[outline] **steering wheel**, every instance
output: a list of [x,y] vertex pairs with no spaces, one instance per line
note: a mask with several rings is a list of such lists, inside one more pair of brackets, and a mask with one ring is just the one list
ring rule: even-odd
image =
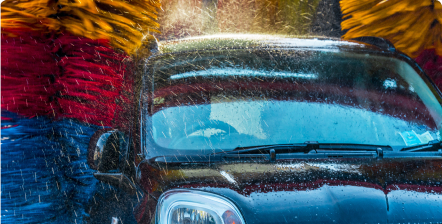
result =
[[180,143],[184,140],[188,138],[195,137],[205,137],[203,136],[188,136],[196,132],[201,130],[202,131],[209,129],[214,129],[224,131],[221,133],[216,133],[213,135],[219,135],[238,134],[238,131],[232,126],[222,121],[209,121],[205,123],[197,122],[196,122],[191,125],[187,126],[185,130],[184,129],[184,133],[187,133],[187,136],[184,136],[176,137],[171,141],[170,146],[174,147]]

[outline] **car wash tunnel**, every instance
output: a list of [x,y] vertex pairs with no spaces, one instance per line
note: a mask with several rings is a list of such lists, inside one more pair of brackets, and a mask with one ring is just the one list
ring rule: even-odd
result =
[[182,224],[359,223],[442,223],[442,93],[442,3],[436,0],[70,0],[1,0],[1,223],[127,223]]

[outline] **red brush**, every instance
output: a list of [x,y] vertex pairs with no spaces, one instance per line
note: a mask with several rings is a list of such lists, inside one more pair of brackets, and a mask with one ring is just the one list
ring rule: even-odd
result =
[[52,36],[41,36],[37,33],[23,30],[14,30],[17,38],[2,36],[2,109],[30,117],[37,115],[48,115],[58,118],[68,117],[99,125],[110,126],[117,109],[116,99],[119,98],[123,87],[125,66],[122,62],[126,55],[117,53],[110,48],[107,40],[94,40],[77,37],[69,34],[59,35],[56,39]]
[[63,71],[60,76],[56,81],[55,86],[59,91],[57,96],[59,105],[63,112],[62,117],[71,117],[80,119],[80,120],[99,125],[110,126],[117,109],[116,99],[120,96],[124,81],[125,67],[121,60],[128,57],[123,54],[118,54],[110,48],[107,40],[92,40],[71,35],[61,35],[55,42],[56,47],[52,51],[60,58],[59,65]]
[[18,37],[8,37],[2,34],[2,50],[1,65],[2,109],[18,113],[30,117],[37,115],[54,115],[58,112],[55,105],[52,97],[55,93],[53,86],[55,78],[59,76],[60,70],[52,53],[51,38],[43,37],[36,33],[23,30],[14,30]]

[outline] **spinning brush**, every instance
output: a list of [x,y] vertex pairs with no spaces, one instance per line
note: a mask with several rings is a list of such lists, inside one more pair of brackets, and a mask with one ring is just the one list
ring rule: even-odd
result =
[[[130,1],[118,0],[6,0],[2,2],[1,11],[1,25],[3,29],[20,28],[26,27],[36,31],[45,32],[51,31],[64,32],[68,32],[74,35],[88,38],[93,40],[100,39],[105,39],[110,40],[110,44],[114,47],[122,49],[127,53],[132,53],[141,46],[143,38],[151,32],[158,32],[159,25],[156,21],[157,17],[157,11],[160,7],[159,1],[155,0],[134,0]],[[4,30],[2,32],[13,36],[14,34]]]
[[412,57],[417,57],[420,53],[426,49],[434,49],[438,55],[442,55],[442,24],[442,6],[440,2],[436,0],[342,0],[340,2],[343,15],[342,30],[349,30],[342,38],[349,39],[364,36],[374,36],[386,38],[392,42],[396,48]]
[[60,76],[60,71],[51,53],[50,38],[44,37],[35,33],[32,35],[25,31],[16,29],[10,31],[19,37],[15,38],[8,37],[2,34],[1,42],[2,50],[1,65],[2,109],[14,112],[31,117],[38,115],[55,115],[56,111],[54,103],[50,100],[50,96],[55,95],[56,89],[52,88],[54,78]]
[[[160,7],[160,3],[156,0],[134,0],[130,1],[118,0],[5,0],[2,4],[1,20],[2,31],[2,109],[30,117],[38,115],[45,115],[57,118],[70,117],[94,124],[110,126],[115,114],[120,110],[116,100],[127,100],[121,95],[121,91],[130,91],[126,68],[122,61],[129,58],[128,54],[133,54],[144,42],[152,39],[151,32],[158,32],[157,11]],[[122,53],[118,49],[123,50],[126,54]]]
[[38,115],[46,115],[57,118],[64,117],[73,117],[89,123],[110,126],[117,108],[116,99],[121,98],[120,94],[123,88],[130,89],[130,86],[126,86],[125,67],[122,61],[128,57],[121,53],[117,53],[109,47],[107,40],[94,40],[74,36],[70,34],[58,35],[41,35],[36,32],[10,30],[6,31],[18,37],[2,37],[2,109],[30,117]]
[[58,91],[55,98],[61,111],[60,116],[77,118],[83,121],[93,124],[110,126],[115,114],[118,110],[116,100],[120,95],[126,81],[127,77],[125,70],[126,68],[122,61],[128,56],[117,53],[110,48],[107,40],[93,40],[85,38],[81,38],[71,35],[63,35],[55,40],[53,51],[59,59],[58,64],[63,73],[54,81],[54,86]]

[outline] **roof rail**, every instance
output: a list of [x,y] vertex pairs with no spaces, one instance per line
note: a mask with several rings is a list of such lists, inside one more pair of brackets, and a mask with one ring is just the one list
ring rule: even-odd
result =
[[397,51],[396,50],[396,49],[392,43],[388,40],[380,37],[368,36],[362,36],[364,37],[360,37],[351,39],[352,40],[369,44],[377,47],[383,49],[387,50],[391,52]]

